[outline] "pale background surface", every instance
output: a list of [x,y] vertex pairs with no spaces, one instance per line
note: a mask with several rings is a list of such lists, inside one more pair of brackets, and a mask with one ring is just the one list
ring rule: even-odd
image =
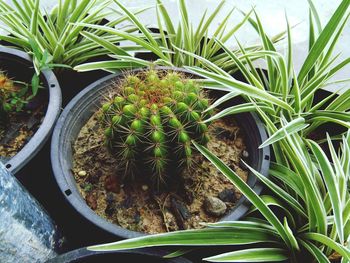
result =
[[[294,67],[298,71],[302,62],[306,55],[308,39],[308,4],[307,0],[227,0],[221,16],[212,24],[216,26],[224,16],[230,10],[235,7],[245,11],[249,11],[254,6],[260,16],[263,25],[267,33],[272,36],[286,29],[285,14],[286,12],[291,25],[297,25],[292,29],[294,52]],[[220,0],[187,0],[187,3],[190,17],[194,25],[198,24],[200,17],[207,8],[209,12],[215,9]],[[313,0],[320,14],[322,24],[324,26],[341,1],[339,0]],[[350,29],[348,25],[345,29],[336,49],[341,55],[339,59],[343,59],[350,56],[350,50],[349,46],[350,40]],[[235,36],[244,44],[253,44],[258,43],[258,39],[257,35],[252,28],[247,25],[238,32]],[[122,3],[131,8],[139,8],[154,5],[156,0],[121,0]],[[177,0],[162,0],[170,12],[172,20],[177,21],[178,17]],[[140,15],[141,20],[148,25],[156,25],[155,10],[150,10]],[[350,77],[349,71],[350,67],[347,67],[336,76],[337,79],[344,79]],[[243,18],[238,11],[235,11],[231,20],[234,25]],[[42,0],[43,5],[48,8],[57,4],[58,0]],[[330,86],[325,89],[332,90],[337,90],[346,84],[339,85],[337,86]],[[284,44],[280,44],[280,49],[282,53],[284,49]],[[234,41],[231,39],[230,45],[234,46]],[[10,4],[12,0],[7,0]]]

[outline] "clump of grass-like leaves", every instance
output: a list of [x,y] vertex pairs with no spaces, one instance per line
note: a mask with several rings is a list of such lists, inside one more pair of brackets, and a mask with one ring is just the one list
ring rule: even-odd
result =
[[[348,7],[348,1],[343,1],[333,16],[324,28],[317,22],[317,31],[314,27],[314,21],[319,21],[318,13],[310,0],[311,7],[310,16],[310,35],[309,52],[298,74],[294,71],[292,45],[292,35],[287,19],[288,48],[285,57],[276,51],[276,47],[266,34],[257,14],[255,22],[251,17],[249,21],[259,34],[263,46],[262,50],[250,52],[241,47],[242,56],[238,57],[232,52],[219,40],[217,41],[236,65],[245,78],[246,82],[239,81],[212,63],[202,58],[196,57],[202,61],[202,66],[208,70],[198,67],[186,67],[191,71],[206,78],[203,82],[207,87],[224,89],[228,93],[211,107],[215,107],[236,96],[243,96],[248,102],[227,108],[212,117],[208,122],[227,115],[248,111],[257,111],[265,122],[271,137],[261,147],[272,144],[275,152],[280,154],[275,157],[283,156],[280,145],[272,143],[282,139],[285,130],[292,133],[300,132],[303,138],[306,138],[319,127],[329,122],[342,127],[346,130],[350,128],[350,99],[350,89],[338,96],[334,92],[321,101],[316,100],[316,93],[332,82],[331,78],[339,71],[350,63],[350,57],[336,63],[339,54],[333,55],[335,46],[349,18]],[[266,73],[252,64],[256,58],[266,62],[267,68]],[[335,135],[335,138],[341,138],[341,135]],[[286,122],[280,121],[283,116]],[[277,161],[284,163],[282,158]]]
[[[329,147],[332,157],[330,162],[318,144],[310,140],[305,141],[297,134],[286,134],[286,138],[282,139],[287,145],[290,154],[287,166],[273,162],[270,171],[270,178],[266,178],[253,169],[249,168],[273,193],[273,195],[258,196],[240,177],[207,149],[202,146],[195,144],[198,150],[220,170],[250,201],[253,205],[252,211],[258,210],[264,218],[248,217],[240,221],[231,221],[206,224],[207,228],[203,229],[182,231],[137,238],[118,242],[90,247],[91,250],[102,251],[118,250],[145,247],[176,245],[183,246],[203,246],[242,245],[259,244],[259,248],[247,248],[207,258],[204,260],[212,262],[263,262],[282,261],[288,259],[292,262],[328,262],[343,259],[343,262],[349,262],[350,258],[349,240],[350,234],[350,196],[349,192],[350,158],[350,131],[343,137],[339,155],[333,148],[332,141],[328,138]],[[276,215],[272,207],[280,207],[283,220]],[[184,251],[178,251],[175,255],[180,255]]]
[[[214,11],[209,16],[206,10],[201,17],[198,27],[194,27],[191,21],[189,11],[184,0],[178,0],[179,14],[179,22],[177,28],[165,6],[161,0],[157,0],[156,10],[157,26],[160,33],[152,33],[151,29],[144,25],[135,14],[131,12],[119,0],[113,0],[125,14],[134,27],[138,29],[141,34],[130,33],[105,26],[92,25],[84,24],[84,26],[106,32],[117,37],[121,37],[133,42],[147,52],[152,52],[155,58],[153,62],[147,61],[143,59],[132,57],[130,54],[122,53],[118,50],[111,49],[109,43],[103,38],[97,38],[94,34],[84,35],[91,40],[109,50],[112,56],[115,60],[83,64],[74,68],[79,71],[85,71],[97,69],[104,69],[112,71],[118,70],[122,67],[139,67],[148,66],[152,63],[160,65],[181,67],[184,66],[193,66],[200,65],[200,62],[194,57],[179,51],[182,49],[207,59],[227,71],[236,70],[235,63],[225,54],[220,46],[214,39],[218,38],[224,43],[228,41],[248,20],[251,13],[246,14],[238,24],[231,26],[230,19],[236,8],[230,9],[223,17],[219,26],[218,25],[210,36],[209,33],[209,27],[213,27],[213,22],[222,15],[226,0],[222,0]],[[273,41],[280,41],[285,34],[282,33],[273,37]],[[258,50],[261,46],[250,46],[247,50]],[[236,55],[240,54],[240,50],[233,50]]]
[[[104,21],[105,17],[112,12],[118,14],[116,11],[107,10],[111,0],[84,0],[80,1],[74,0],[59,0],[57,6],[50,11],[44,10],[40,7],[41,0],[12,0],[13,5],[9,5],[6,0],[0,0],[0,21],[5,25],[2,27],[9,35],[0,35],[0,39],[9,43],[31,54],[33,58],[35,68],[37,73],[32,82],[37,84],[39,72],[47,68],[62,67],[73,67],[79,64],[107,54],[109,51],[82,34],[92,34],[97,38],[103,37],[114,49],[121,50],[116,44],[124,39],[115,35],[107,34],[103,31],[98,29],[89,29],[77,23],[88,23],[94,25],[98,25],[104,22],[106,27],[114,27],[126,20],[128,16],[122,15],[113,21]],[[142,12],[148,8],[144,8],[135,13]],[[135,29],[129,28],[125,32],[133,31]]]
[[[335,63],[337,56],[333,56],[334,47],[349,17],[350,0],[343,0],[325,27],[321,27],[315,6],[310,1],[310,39],[309,52],[298,74],[294,71],[292,57],[292,40],[291,31],[288,26],[288,46],[286,58],[277,52],[272,42],[265,33],[257,15],[255,20],[249,18],[250,22],[260,35],[263,46],[262,50],[252,52],[241,47],[242,56],[238,56],[232,52],[218,39],[217,42],[235,63],[246,79],[247,83],[239,81],[209,61],[194,54],[183,51],[199,60],[206,69],[195,67],[187,67],[193,72],[207,78],[203,81],[206,86],[227,91],[227,94],[211,106],[215,107],[222,102],[239,95],[248,101],[244,104],[233,106],[222,111],[208,121],[227,115],[250,111],[256,111],[264,122],[271,137],[261,145],[272,145],[275,159],[270,168],[270,177],[266,178],[248,166],[251,172],[256,175],[272,193],[260,197],[233,171],[204,147],[194,143],[198,150],[230,180],[253,205],[250,212],[258,212],[259,216],[253,214],[240,221],[208,224],[206,229],[175,232],[144,237],[91,247],[92,250],[115,250],[144,247],[171,245],[187,246],[246,245],[246,247],[234,251],[204,259],[213,262],[267,262],[288,260],[292,262],[350,262],[350,129],[349,102],[350,89],[337,97],[333,94],[320,102],[315,102],[314,98],[316,91],[323,88],[334,74],[350,62],[350,57],[339,63]],[[329,135],[325,136],[330,158],[315,140],[308,139],[311,132],[327,122],[337,123],[348,131],[337,136],[341,141],[338,154]],[[265,60],[267,65],[267,76],[263,75],[253,65],[253,60],[258,58]],[[185,251],[177,251],[176,256],[181,254]],[[274,207],[280,208],[278,214]],[[256,246],[250,244],[260,244]]]

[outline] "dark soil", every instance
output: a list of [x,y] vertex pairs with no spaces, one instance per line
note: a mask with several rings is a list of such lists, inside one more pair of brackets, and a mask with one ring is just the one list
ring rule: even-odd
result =
[[[182,229],[200,228],[202,222],[216,222],[222,217],[214,216],[206,212],[204,208],[204,202],[207,197],[217,197],[222,199],[227,206],[226,215],[242,195],[226,177],[219,173],[217,169],[199,153],[195,157],[195,165],[189,170],[184,171],[181,175],[182,180],[173,185],[169,191],[160,192],[153,189],[146,182],[137,181],[132,184],[125,184],[121,181],[116,173],[118,163],[109,153],[103,143],[103,131],[99,124],[99,112],[96,112],[81,130],[74,145],[73,171],[79,190],[89,206],[99,215],[109,221],[131,230],[148,233],[157,233]],[[239,161],[245,149],[244,139],[236,123],[230,118],[212,124],[210,130],[212,140],[207,146],[211,152],[215,154],[236,172],[246,182],[248,172],[241,168]]]
[[0,160],[5,161],[9,159],[18,153],[25,145],[31,138],[40,126],[45,115],[47,107],[48,99],[47,92],[42,91],[31,101],[26,104],[24,108],[21,112],[12,112],[9,116],[9,121],[4,135],[0,139]]

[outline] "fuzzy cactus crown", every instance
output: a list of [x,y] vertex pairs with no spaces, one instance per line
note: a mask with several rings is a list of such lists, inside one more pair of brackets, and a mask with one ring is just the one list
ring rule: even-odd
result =
[[212,111],[204,112],[209,107],[209,100],[200,85],[193,80],[186,78],[184,74],[173,71],[150,70],[126,76],[121,82],[116,84],[119,91],[111,100],[102,106],[102,117],[106,144],[111,153],[117,156],[125,176],[141,174],[150,174],[152,179],[158,183],[162,182],[175,171],[191,166],[193,154],[192,140],[204,145],[209,141],[208,126],[203,121],[211,115]]

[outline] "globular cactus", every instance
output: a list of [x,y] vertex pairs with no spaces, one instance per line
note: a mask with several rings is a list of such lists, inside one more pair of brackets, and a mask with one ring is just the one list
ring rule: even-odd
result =
[[118,84],[119,92],[112,100],[102,106],[102,119],[104,124],[106,144],[111,153],[116,154],[125,176],[144,175],[151,175],[151,180],[156,184],[164,183],[169,176],[174,173],[179,173],[182,169],[190,166],[193,160],[193,148],[190,140],[194,140],[200,144],[204,145],[209,141],[208,126],[203,121],[211,115],[211,111],[203,112],[209,107],[209,100],[199,84],[193,80],[187,79],[181,73],[150,70],[134,75],[130,75]]

